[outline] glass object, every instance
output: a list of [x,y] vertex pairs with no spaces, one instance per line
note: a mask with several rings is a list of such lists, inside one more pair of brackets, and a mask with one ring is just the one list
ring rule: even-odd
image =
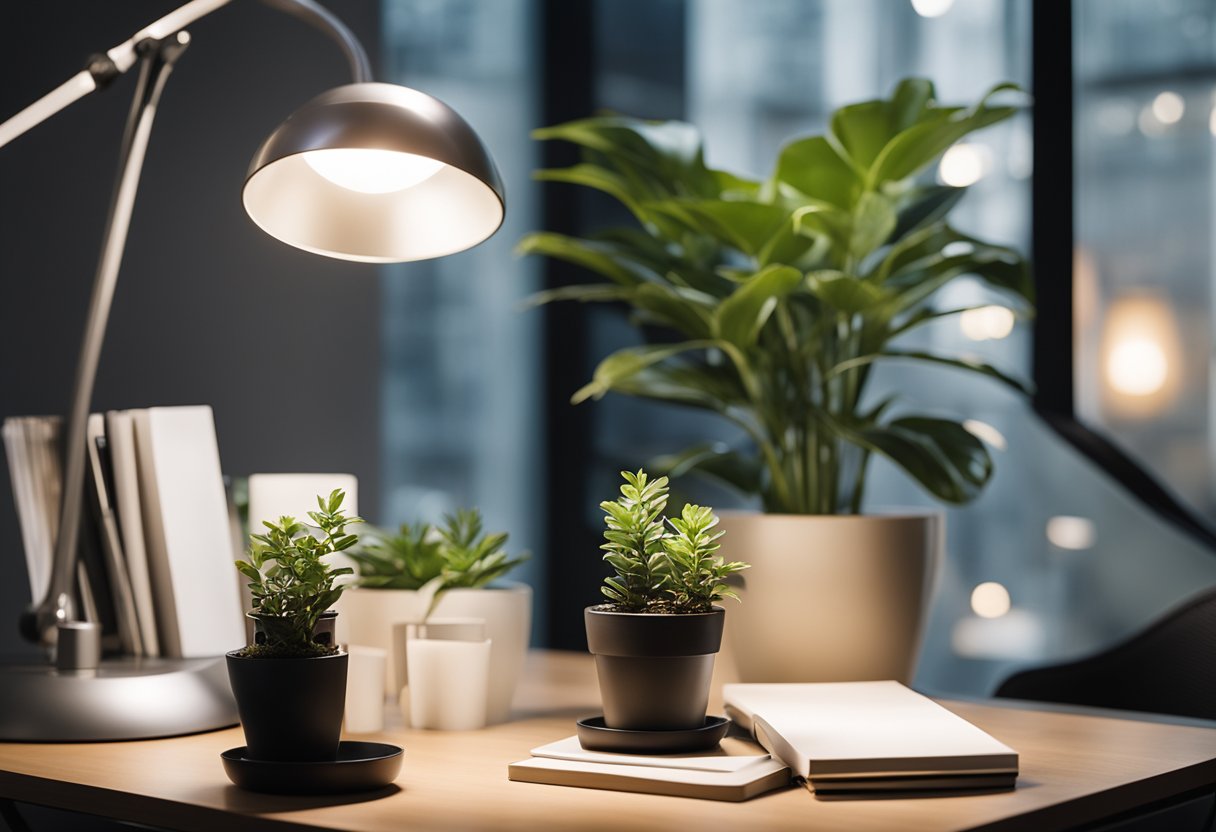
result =
[[1179,0],[1169,3],[1079,0],[1074,6],[1076,237],[1074,288],[1078,415],[1116,441],[1194,510],[1210,518],[1216,506],[1216,412],[1213,408],[1213,253],[1212,242],[1216,114],[1216,7],[1203,0]]

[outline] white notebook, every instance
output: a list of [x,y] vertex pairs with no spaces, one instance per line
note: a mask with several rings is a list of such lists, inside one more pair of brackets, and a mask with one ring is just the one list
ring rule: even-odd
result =
[[1017,752],[935,702],[894,681],[791,684],[731,684],[723,687],[727,714],[744,729],[750,729],[760,744],[819,789],[833,784],[872,789],[886,779],[889,788],[940,788],[997,787],[1011,785],[1019,766]]
[[233,546],[212,411],[208,406],[158,407],[133,411],[145,540],[162,656],[187,658],[218,656],[245,645],[245,632]]
[[532,758],[509,764],[508,779],[516,781],[729,801],[741,801],[791,784],[789,768],[749,742],[728,738],[717,751],[683,755],[638,755],[587,751],[582,748],[577,737],[573,736],[532,750]]
[[109,411],[106,415],[105,430],[110,450],[115,494],[111,496],[117,512],[121,540],[128,570],[145,656],[160,657],[155,608],[143,528],[143,514],[139,489],[139,477],[133,421],[131,411]]

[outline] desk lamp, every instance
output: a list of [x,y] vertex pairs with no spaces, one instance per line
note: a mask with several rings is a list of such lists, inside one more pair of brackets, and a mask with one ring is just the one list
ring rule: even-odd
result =
[[[370,263],[401,262],[439,257],[470,248],[494,234],[504,219],[504,190],[492,160],[473,129],[450,107],[423,92],[374,81],[365,50],[345,24],[312,0],[263,0],[267,5],[310,23],[337,42],[350,64],[352,83],[322,93],[295,112],[262,143],[250,165],[241,197],[246,211],[259,228],[288,244],[319,255]],[[62,511],[47,594],[22,617],[21,630],[28,639],[50,647],[76,617],[73,597],[84,490],[86,425],[103,340],[142,167],[159,98],[174,65],[191,41],[184,28],[232,0],[191,0],[108,51],[91,57],[84,70],[0,125],[0,148],[61,110],[137,66],[139,76],[122,143],[120,163],[97,268],[66,429]],[[104,661],[98,670],[61,672],[46,665],[0,668],[0,740],[95,740],[144,738],[207,730],[237,723],[222,659],[154,660],[129,657]]]

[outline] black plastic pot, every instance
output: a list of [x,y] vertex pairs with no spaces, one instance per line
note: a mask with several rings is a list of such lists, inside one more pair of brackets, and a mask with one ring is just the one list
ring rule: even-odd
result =
[[[348,658],[347,653],[303,658],[268,658],[242,657],[235,650],[226,656],[229,679],[246,739],[248,759],[273,761],[319,761],[336,759],[344,711]],[[332,643],[335,614],[327,612],[317,627],[313,640],[327,644]]]
[[703,727],[715,654],[720,650],[725,611],[717,606],[709,613],[673,614],[622,613],[587,607],[584,612],[589,651],[594,654],[607,728],[630,730],[687,730]]

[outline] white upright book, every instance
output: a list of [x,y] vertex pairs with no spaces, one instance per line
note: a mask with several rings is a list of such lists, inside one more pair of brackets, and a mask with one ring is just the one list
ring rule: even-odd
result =
[[131,585],[145,655],[157,658],[160,654],[154,601],[143,529],[143,514],[139,489],[139,473],[133,419],[130,411],[109,411],[106,415],[105,429],[109,445],[115,494],[111,496],[117,513],[119,529]]
[[159,407],[133,411],[146,549],[156,611],[161,652],[164,656],[188,658],[218,656],[245,644],[245,633],[217,443],[212,410],[206,406],[187,407]]
[[1010,788],[1018,772],[1018,753],[985,732],[931,700],[894,681],[791,684],[728,684],[723,692],[727,713],[738,725],[751,730],[757,741],[818,791],[894,791],[924,789]]
[[31,602],[38,603],[45,595],[48,587],[53,557],[53,528],[40,500],[41,486],[35,479],[33,468],[34,452],[30,438],[30,417],[9,417],[4,420],[2,430],[12,489],[27,567]]
[[86,453],[89,471],[89,486],[92,490],[88,500],[95,512],[101,552],[103,556],[113,605],[120,644],[124,653],[130,655],[144,655],[142,637],[127,564],[115,511],[108,473],[109,448],[104,428],[104,415],[92,413],[88,418],[86,428]]

